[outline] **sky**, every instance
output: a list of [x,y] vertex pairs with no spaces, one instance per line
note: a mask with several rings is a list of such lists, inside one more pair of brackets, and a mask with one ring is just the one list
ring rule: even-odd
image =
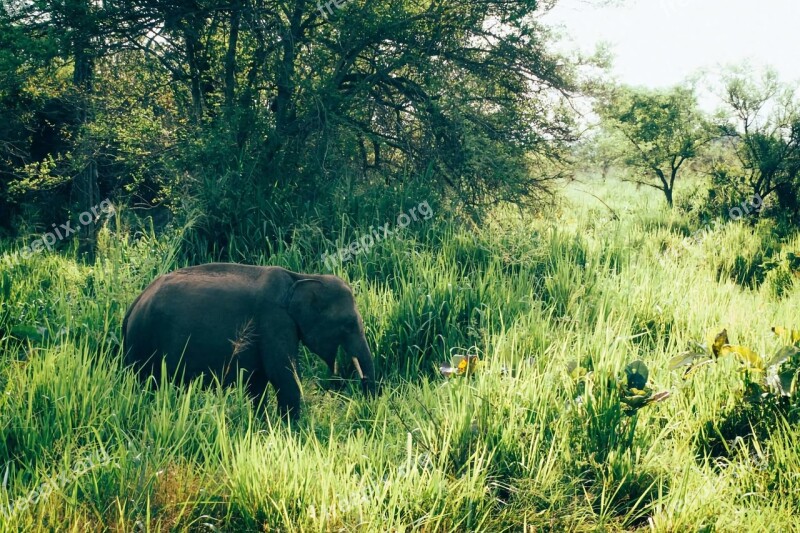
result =
[[614,74],[621,83],[650,87],[664,87],[677,84],[701,68],[713,68],[750,59],[751,64],[758,67],[770,65],[777,70],[782,81],[800,83],[800,0],[622,0],[623,5],[600,7],[590,0],[562,0],[542,20],[551,25],[560,23],[571,42],[563,42],[559,45],[591,52],[599,41],[610,43],[614,57]]

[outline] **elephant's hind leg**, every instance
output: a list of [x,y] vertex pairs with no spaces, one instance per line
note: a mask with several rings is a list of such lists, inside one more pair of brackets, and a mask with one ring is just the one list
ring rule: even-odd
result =
[[270,381],[276,389],[279,414],[282,418],[295,420],[299,417],[301,394],[294,370],[288,367],[274,369],[274,374]]
[[264,375],[262,370],[250,372],[246,385],[248,395],[252,401],[253,404],[258,412],[262,412],[265,408],[266,398],[265,392],[269,382]]

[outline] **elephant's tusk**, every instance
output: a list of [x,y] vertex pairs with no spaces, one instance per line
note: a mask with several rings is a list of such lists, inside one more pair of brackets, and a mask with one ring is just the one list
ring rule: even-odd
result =
[[359,362],[357,358],[353,356],[352,360],[356,369],[357,373],[362,381],[364,379],[364,375]]

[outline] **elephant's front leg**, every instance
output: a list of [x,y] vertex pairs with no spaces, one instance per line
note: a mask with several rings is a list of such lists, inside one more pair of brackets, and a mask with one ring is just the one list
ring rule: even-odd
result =
[[289,317],[278,314],[264,317],[262,323],[266,326],[261,330],[259,350],[265,378],[275,387],[277,395],[278,411],[282,418],[298,419],[300,412],[301,392],[297,377],[295,362],[299,346],[299,341],[296,335],[296,327]]

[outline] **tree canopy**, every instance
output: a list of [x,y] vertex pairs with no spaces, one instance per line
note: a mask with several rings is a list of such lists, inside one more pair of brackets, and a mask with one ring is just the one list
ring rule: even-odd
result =
[[712,175],[718,182],[763,198],[775,193],[782,207],[794,213],[798,213],[798,196],[797,191],[800,186],[800,103],[795,86],[780,82],[775,72],[768,69],[756,76],[742,66],[727,69],[723,76],[723,119],[720,127],[722,136],[735,156],[731,162],[720,162],[713,167]]
[[709,141],[711,137],[707,121],[698,108],[694,91],[685,87],[676,87],[666,91],[655,91],[625,87],[616,87],[604,98],[598,101],[597,110],[608,128],[620,132],[627,142],[622,144],[627,163],[637,170],[637,174],[623,179],[661,190],[668,204],[673,205],[675,184],[681,169],[687,161],[696,156],[699,149]]
[[0,17],[1,67],[0,187],[11,194],[3,211],[18,211],[47,197],[64,199],[61,204],[82,207],[108,195],[125,195],[138,203],[171,205],[191,197],[224,231],[236,224],[233,213],[254,209],[262,213],[288,202],[325,198],[336,185],[353,181],[364,186],[389,187],[412,176],[429,175],[432,189],[474,212],[497,201],[530,202],[546,189],[546,178],[556,175],[567,144],[574,139],[573,114],[565,101],[575,88],[574,68],[549,49],[549,32],[538,20],[556,1],[492,0],[456,3],[444,1],[354,0],[346,3],[303,0],[232,0],[222,3],[193,0],[123,0],[112,2],[34,0],[15,4]]

